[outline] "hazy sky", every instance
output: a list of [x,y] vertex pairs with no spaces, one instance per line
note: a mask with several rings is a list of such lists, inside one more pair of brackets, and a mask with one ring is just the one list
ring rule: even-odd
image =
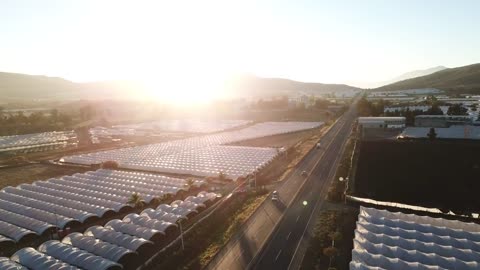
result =
[[208,83],[216,78],[238,72],[246,72],[264,76],[283,77],[299,80],[332,83],[382,81],[408,71],[441,65],[452,67],[480,62],[480,1],[413,0],[343,1],[244,1],[139,1],[65,0],[51,1],[1,0],[0,5],[0,71],[59,76],[76,81],[86,81],[110,79],[136,79],[173,82],[186,79]]

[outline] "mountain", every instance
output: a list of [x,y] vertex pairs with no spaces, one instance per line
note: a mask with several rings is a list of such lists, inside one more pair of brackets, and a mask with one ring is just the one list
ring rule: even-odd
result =
[[387,91],[402,90],[426,88],[436,88],[441,90],[454,91],[480,91],[480,63],[471,65],[454,68],[450,68],[444,69],[429,75],[414,78],[401,81],[374,89],[374,91]]
[[442,66],[438,66],[432,68],[421,70],[417,70],[405,73],[388,81],[385,82],[385,85],[390,84],[401,81],[418,77],[429,75],[442,70],[447,69],[446,67]]
[[[0,100],[5,101],[36,100],[68,100],[91,99],[131,99],[143,91],[141,84],[130,81],[110,81],[83,83],[76,83],[60,78],[34,75],[0,72]],[[345,93],[348,93],[361,90],[358,88],[340,84],[305,83],[286,79],[270,78],[261,78],[253,76],[238,76],[226,82],[227,83],[225,91],[229,91],[232,97],[255,97],[306,94],[323,94],[335,92],[340,96]]]
[[233,79],[228,83],[227,88],[233,95],[248,97],[254,97],[288,95],[296,95],[303,94],[308,95],[336,93],[337,97],[343,94],[349,94],[362,90],[359,88],[343,84],[329,84],[305,82],[301,82],[287,79],[277,78],[263,78],[250,75],[245,75],[243,76],[239,76]]
[[50,98],[71,95],[79,90],[78,85],[70,81],[61,78],[13,73],[0,72],[0,98],[5,100],[12,99],[27,99]]
[[355,85],[365,88],[376,88],[391,84],[400,81],[404,80],[423,76],[427,75],[446,69],[446,67],[442,66],[438,66],[432,68],[421,70],[417,70],[408,72],[394,78],[384,81],[376,82],[372,82],[352,81],[348,84]]
[[39,75],[30,75],[14,73],[0,72],[0,100],[5,101],[38,100],[68,100],[91,99],[106,99],[114,97],[126,97],[126,93],[131,92],[136,92],[132,89],[137,89],[134,83],[127,81],[110,81],[81,83],[77,83],[57,77],[51,77]]

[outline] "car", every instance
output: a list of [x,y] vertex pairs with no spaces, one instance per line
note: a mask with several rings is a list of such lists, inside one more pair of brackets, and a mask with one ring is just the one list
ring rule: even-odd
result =
[[279,196],[278,191],[277,192],[276,190],[272,192],[272,195],[271,200],[273,201],[277,201],[279,200]]
[[302,171],[301,176],[307,177],[306,176],[308,175],[307,171]]
[[317,143],[316,146],[317,149],[320,149],[321,147],[321,143]]

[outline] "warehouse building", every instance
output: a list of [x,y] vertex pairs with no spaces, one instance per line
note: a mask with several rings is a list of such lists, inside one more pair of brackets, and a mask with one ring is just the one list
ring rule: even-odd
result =
[[361,127],[362,129],[375,128],[385,128],[383,129],[392,128],[404,128],[405,126],[406,118],[404,117],[359,117],[358,119],[358,123]]
[[419,115],[415,117],[414,125],[417,127],[437,127],[439,128],[444,127],[448,127],[454,125],[467,125],[472,124],[472,117],[468,116],[454,115]]

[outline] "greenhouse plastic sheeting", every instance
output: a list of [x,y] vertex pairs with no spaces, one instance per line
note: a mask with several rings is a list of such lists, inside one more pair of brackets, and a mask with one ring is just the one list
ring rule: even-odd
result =
[[127,223],[130,223],[138,225],[144,227],[150,228],[166,234],[166,230],[171,227],[177,227],[177,225],[172,223],[168,222],[162,220],[152,219],[147,216],[141,216],[137,214],[136,214],[131,213],[124,217],[123,221]]
[[56,204],[51,203],[26,197],[1,191],[0,192],[0,199],[7,201],[13,202],[18,204],[22,204],[26,206],[46,211],[68,217],[78,220],[83,223],[86,220],[92,217],[96,217],[97,215],[80,210],[71,208]]
[[94,237],[84,235],[80,233],[72,233],[63,238],[62,243],[68,244],[91,253],[97,255],[115,262],[119,262],[124,256],[134,253],[134,251],[125,248],[117,245],[99,240]]
[[32,248],[25,248],[18,251],[13,255],[11,257],[12,260],[30,269],[37,270],[50,270],[54,269],[63,270],[76,270],[80,268],[72,266],[67,263],[61,261],[51,256],[47,255]]
[[130,235],[142,238],[149,240],[153,238],[154,236],[158,234],[162,234],[163,235],[164,234],[156,230],[149,228],[140,226],[135,224],[129,223],[124,222],[118,219],[116,219],[109,221],[105,226],[106,228],[110,228],[118,232],[124,233]]
[[35,232],[40,235],[55,227],[54,225],[41,221],[28,217],[18,214],[1,209],[0,210],[0,220],[21,227]]
[[85,269],[99,270],[116,269],[122,269],[122,266],[119,264],[88,252],[60,242],[55,240],[51,240],[44,243],[38,247],[39,251],[65,262],[78,267]]
[[153,242],[145,239],[119,232],[100,226],[94,226],[87,229],[84,234],[87,236],[92,236],[100,240],[120,246],[124,247],[130,250],[136,251],[142,246],[146,244],[153,245]]
[[24,237],[30,235],[36,235],[36,233],[35,232],[18,226],[7,222],[1,221],[0,222],[0,234],[16,241],[16,242],[20,242],[23,238]]
[[0,269],[5,270],[27,270],[29,269],[17,263],[6,257],[0,257]]
[[480,269],[480,225],[476,224],[402,213],[363,207],[361,207],[355,232],[354,245],[352,257],[351,269],[375,269],[379,267],[387,269]]

